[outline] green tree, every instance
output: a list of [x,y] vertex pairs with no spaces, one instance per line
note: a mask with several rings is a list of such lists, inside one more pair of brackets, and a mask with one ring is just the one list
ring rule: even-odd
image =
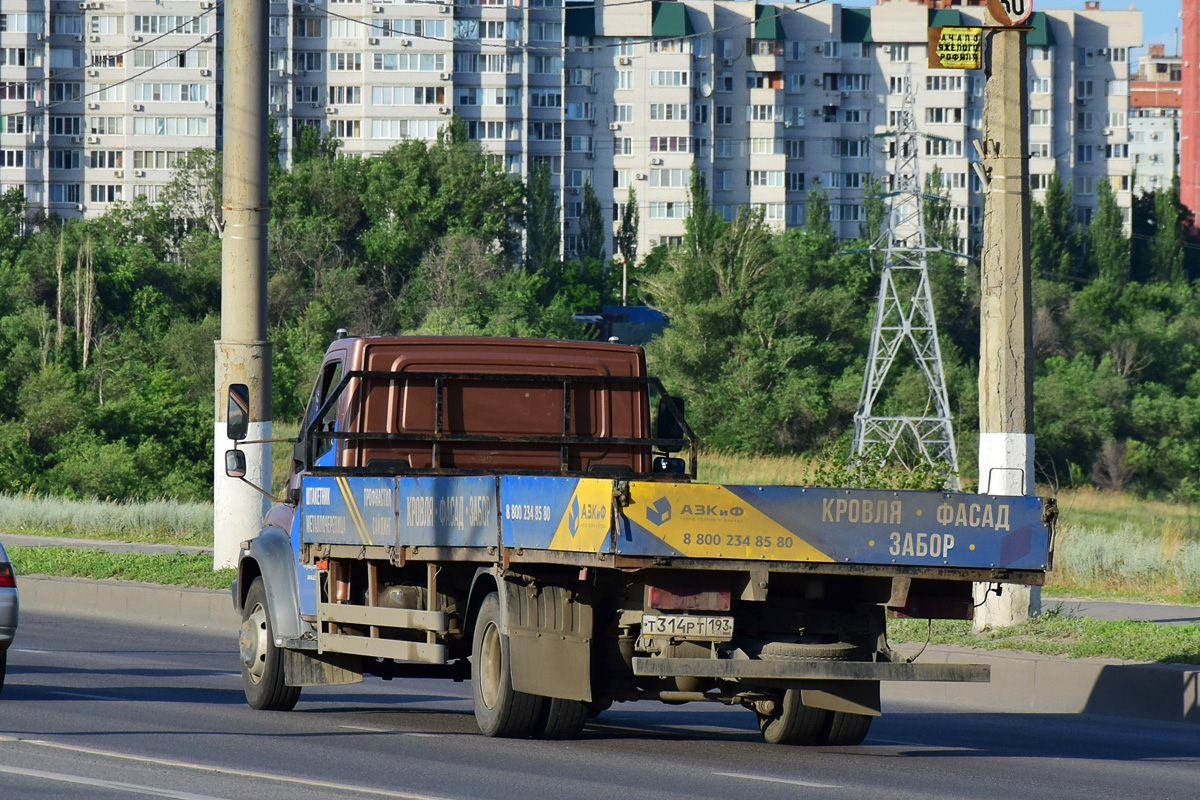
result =
[[1150,250],[1150,272],[1155,280],[1178,283],[1185,280],[1183,241],[1180,226],[1181,211],[1178,196],[1178,177],[1169,191],[1156,190],[1155,195],[1155,212],[1156,228]]
[[692,169],[689,192],[690,205],[689,214],[685,221],[684,247],[694,256],[699,256],[711,250],[728,226],[713,208],[708,190],[706,174],[702,169]]
[[1121,288],[1128,282],[1130,274],[1130,244],[1124,233],[1121,212],[1108,180],[1102,179],[1097,182],[1099,207],[1087,231],[1089,258],[1092,264],[1091,272]]
[[560,207],[552,187],[550,170],[546,164],[538,164],[533,170],[530,177],[526,205],[526,269],[533,273],[548,273],[559,259],[561,236]]
[[1077,277],[1076,261],[1080,243],[1074,215],[1072,187],[1069,183],[1065,185],[1056,169],[1049,177],[1043,201],[1031,203],[1031,262],[1034,276],[1058,281],[1067,280]]
[[601,204],[589,176],[585,180],[583,191],[583,203],[582,212],[579,222],[579,257],[581,261],[589,261],[604,262],[605,256],[606,222]]

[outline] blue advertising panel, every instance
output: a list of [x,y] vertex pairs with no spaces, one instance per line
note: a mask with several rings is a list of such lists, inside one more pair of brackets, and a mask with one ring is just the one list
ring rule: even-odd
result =
[[397,479],[399,503],[399,544],[406,546],[438,546],[477,547],[498,546],[499,540],[497,478],[484,476],[448,477],[403,477]]
[[323,477],[307,476],[303,478],[300,511],[303,541],[336,544],[393,545],[396,540],[396,504],[394,479],[367,477]]
[[975,568],[1046,569],[1051,530],[1043,520],[1043,505],[1039,498],[880,490],[853,490],[805,487],[632,483],[631,502],[623,511],[617,543],[618,553],[634,555],[673,555],[706,558],[727,558]]
[[596,553],[607,552],[611,529],[613,484],[612,480],[521,476],[507,476],[500,479],[501,523],[504,545],[510,547]]

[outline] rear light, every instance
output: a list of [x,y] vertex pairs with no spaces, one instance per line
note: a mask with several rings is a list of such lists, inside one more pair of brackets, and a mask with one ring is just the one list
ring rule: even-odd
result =
[[0,562],[0,588],[16,588],[15,574],[10,563],[4,562]]
[[646,609],[660,610],[691,611],[729,611],[731,604],[731,592],[727,590],[723,591],[678,589],[674,591],[654,586],[646,586],[645,605]]

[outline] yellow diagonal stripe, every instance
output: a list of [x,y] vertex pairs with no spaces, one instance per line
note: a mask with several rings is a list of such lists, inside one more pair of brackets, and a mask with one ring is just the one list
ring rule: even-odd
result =
[[336,479],[347,507],[348,511],[363,544],[369,543],[369,538],[363,518],[355,500],[346,477],[337,477]]

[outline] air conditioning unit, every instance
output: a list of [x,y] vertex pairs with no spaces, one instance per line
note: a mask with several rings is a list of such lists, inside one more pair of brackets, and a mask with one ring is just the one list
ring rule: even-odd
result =
[[371,45],[377,45],[379,44],[379,40],[378,38],[370,37],[372,38],[368,38],[368,44]]
[[141,104],[133,104],[131,109],[135,112],[140,112],[144,110],[144,106]]
[[663,162],[661,158],[651,158],[649,163],[653,166],[660,166]]
[[635,175],[635,179],[638,180],[646,180],[647,176],[643,173],[636,173]]
[[589,93],[594,94],[598,93],[598,87],[594,84],[589,84],[587,88]]
[[595,154],[591,151],[589,151],[584,153],[585,158],[589,160],[593,159]]
[[439,75],[440,80],[447,81],[452,79],[452,73],[448,72],[444,72]]
[[325,108],[325,114],[337,114],[339,110],[335,107],[330,106]]
[[136,42],[141,42],[143,41],[143,37],[139,35],[135,35],[131,36],[131,41]]
[[1096,51],[1098,56],[1108,56],[1110,51],[1109,48],[1100,48]]
[[725,58],[722,62],[724,66],[728,67],[732,67],[735,61],[731,58]]
[[842,99],[849,99],[850,95],[849,92],[844,91],[840,93],[840,95]]
[[284,69],[280,69],[276,71],[279,78],[283,78],[286,77],[286,70]]
[[444,115],[448,115],[452,113],[452,109],[444,106],[439,108],[439,113]]
[[[98,43],[100,40],[100,35],[89,35],[89,40],[94,43]],[[76,41],[82,41],[83,38],[81,34],[80,36],[76,36]]]
[[580,189],[576,187],[572,187],[570,190],[570,194],[575,195],[579,195],[580,193]]
[[628,57],[620,57],[618,60],[618,64],[622,66],[628,66],[632,64],[632,59]]
[[200,69],[199,73],[201,77],[210,77],[212,73],[210,69]]
[[117,178],[123,178],[124,176],[124,171],[122,170],[114,170],[114,177]]
[[1107,128],[1102,131],[1104,136],[1110,136],[1114,133],[1112,129]]
[[[78,43],[83,41],[84,35],[80,34],[74,36],[74,41]],[[92,39],[94,41],[98,40],[98,37],[93,36]]]
[[614,122],[609,124],[609,130],[614,131],[619,131],[621,128],[621,124]]
[[822,53],[823,51],[823,46],[819,44],[818,44],[814,46],[814,52],[817,53]]
[[90,77],[98,77],[100,73],[98,69],[89,69],[86,74]]
[[134,177],[145,177],[145,173],[146,174],[144,170],[136,170],[132,173]]
[[401,47],[408,47],[412,44],[411,40],[407,39],[401,39],[399,43]]
[[372,5],[372,12],[378,14],[383,13],[384,9],[382,5]]
[[319,101],[313,101],[311,104],[312,108],[319,108],[321,104],[320,103]]
[[819,78],[814,78],[811,83],[812,86],[819,89],[823,87],[823,79]]
[[444,4],[439,6],[439,13],[446,14],[450,13],[451,7],[452,6]]
[[75,205],[75,210],[79,211],[83,211],[84,207],[82,203],[78,203],[76,204]]
[[93,10],[99,10],[103,9],[103,3],[92,0],[94,1],[89,3],[89,8]]
[[92,135],[94,136],[88,136],[86,140],[88,144],[100,144],[100,137]]
[[75,136],[71,137],[70,142],[74,144],[77,144],[82,142],[82,137],[78,136]]
[[210,0],[203,0],[200,5],[202,9],[211,9],[214,7],[214,3]]
[[87,104],[87,108],[92,110],[99,109],[99,103],[95,102],[90,102]]
[[885,44],[880,47],[882,52],[890,54],[892,51],[892,46]]
[[78,5],[79,10],[86,10],[88,7],[88,3],[86,2],[79,2]]

